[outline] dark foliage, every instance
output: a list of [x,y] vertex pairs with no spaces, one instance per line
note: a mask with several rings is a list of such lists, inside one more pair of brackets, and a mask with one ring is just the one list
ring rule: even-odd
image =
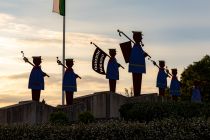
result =
[[185,140],[189,140],[210,139],[210,124],[201,118],[186,119],[180,118],[181,119],[172,118],[168,118],[160,121],[158,120],[153,121],[146,125],[138,122],[133,122],[111,121],[88,124],[77,124],[66,126],[68,125],[52,125],[48,124],[42,125],[32,125],[34,126],[27,125],[5,126],[0,126],[0,139],[5,140],[3,139],[10,140],[164,140],[162,139],[169,140],[167,139],[176,140],[181,139]]
[[202,96],[203,96],[204,101],[210,101],[210,57],[209,55],[205,55],[201,60],[190,65],[185,69],[181,75],[181,83],[183,83],[182,90],[182,99],[186,100],[190,100],[191,94],[192,94],[191,91],[194,81],[197,80],[199,81],[199,84]]
[[58,112],[53,112],[50,116],[49,122],[52,124],[60,124],[64,125],[69,123],[68,117],[67,116],[64,112],[60,111],[56,111]]
[[151,121],[155,119],[161,119],[171,117],[179,117],[188,118],[199,117],[203,117],[208,118],[206,117],[210,116],[210,105],[208,104],[201,104],[186,102],[167,102],[163,103],[159,102],[159,103],[144,102],[142,103],[130,103],[122,105],[119,111],[122,118],[128,121],[134,121],[147,122]]
[[94,117],[90,112],[86,111],[87,112],[84,112],[80,114],[79,113],[78,119],[79,117],[79,122],[85,123],[85,124],[93,122],[95,119]]

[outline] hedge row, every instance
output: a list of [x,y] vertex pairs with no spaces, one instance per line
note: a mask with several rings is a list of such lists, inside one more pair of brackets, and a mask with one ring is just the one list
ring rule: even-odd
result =
[[125,120],[144,121],[148,122],[155,119],[161,119],[171,117],[181,117],[185,118],[200,117],[206,117],[210,116],[210,104],[202,104],[186,102],[165,102],[163,103],[159,102],[155,103],[147,102],[144,102],[140,103],[129,103],[122,105],[119,111],[120,111],[121,117],[125,119]]
[[160,121],[152,121],[146,125],[138,122],[124,122],[116,121],[102,122],[91,124],[78,124],[67,126],[60,126],[45,124],[47,125],[37,125],[31,126],[27,125],[9,126],[0,126],[0,139],[5,140],[3,139],[12,140],[148,140],[161,139],[159,140],[168,139],[187,139],[191,140],[196,139],[210,139],[210,126],[207,122],[202,119],[191,119],[187,120],[183,119],[178,120],[173,118],[171,119],[167,119]]

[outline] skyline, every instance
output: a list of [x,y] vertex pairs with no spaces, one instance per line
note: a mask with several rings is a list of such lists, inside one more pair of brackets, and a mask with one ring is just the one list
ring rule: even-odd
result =
[[[207,0],[198,1],[194,0],[188,0],[184,1],[179,0],[175,1],[157,0],[144,0],[140,1],[136,0],[126,1],[127,0],[115,1],[109,0],[101,2],[95,0],[77,1],[67,0],[66,25],[66,58],[70,57],[75,59],[74,71],[83,77],[80,81],[78,78],[78,91],[74,95],[75,97],[101,91],[108,90],[108,81],[105,77],[94,72],[91,67],[92,56],[95,48],[90,44],[91,40],[107,52],[109,48],[117,48],[117,59],[125,68],[125,70],[120,69],[120,79],[117,83],[117,92],[124,93],[124,88],[130,88],[132,85],[132,78],[130,73],[128,73],[128,66],[124,61],[119,45],[119,43],[127,41],[127,39],[118,35],[117,29],[122,30],[132,38],[131,30],[142,30],[144,35],[143,41],[145,45],[144,50],[150,54],[154,60],[166,60],[166,65],[170,68],[178,68],[178,76],[180,80],[180,73],[189,65],[196,61],[198,61],[204,56],[210,52],[209,43],[210,45],[210,19],[207,18],[210,11],[210,2]],[[29,75],[32,67],[24,62],[20,51],[24,51],[26,57],[30,58],[35,55],[41,55],[43,58],[42,69],[52,77],[45,79],[46,90],[42,92],[41,99],[45,99],[47,103],[54,105],[61,104],[61,67],[57,65],[56,60],[57,55],[61,60],[62,50],[62,17],[57,14],[52,12],[52,4],[53,0],[8,0],[6,1],[0,0],[0,42],[1,46],[0,55],[0,75],[1,79],[0,92],[0,106],[3,106],[16,103],[21,100],[31,100],[31,91],[27,88]],[[142,88],[143,93],[158,92],[155,86],[156,82],[157,69],[153,66],[151,62],[146,60],[147,66],[147,74],[143,75]],[[168,86],[170,83],[170,79],[168,79]]]

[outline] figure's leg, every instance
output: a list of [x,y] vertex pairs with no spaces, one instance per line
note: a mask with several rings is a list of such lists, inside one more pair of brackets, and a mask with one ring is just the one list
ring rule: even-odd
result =
[[163,88],[159,88],[159,96],[163,96],[164,98],[165,94],[165,89]]
[[39,103],[40,97],[41,90],[33,90],[32,88],[32,100],[34,101],[38,101]]
[[133,82],[134,96],[137,97],[135,96],[140,96],[141,92],[141,88],[142,78],[142,74],[140,73],[132,73],[133,77]]
[[68,104],[73,105],[73,92],[71,92],[70,97],[70,103]]
[[32,101],[35,101],[35,90],[32,89]]
[[115,94],[116,90],[116,80],[113,80],[109,79],[109,82],[110,92],[114,92]]
[[66,90],[66,101],[67,105],[72,105],[73,103],[73,92],[67,92]]
[[164,102],[165,90],[164,88],[159,88],[159,95],[161,98],[161,102]]

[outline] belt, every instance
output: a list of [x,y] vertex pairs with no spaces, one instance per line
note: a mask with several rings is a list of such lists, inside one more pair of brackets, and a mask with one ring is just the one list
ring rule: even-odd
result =
[[130,64],[130,66],[143,67],[145,67],[145,65],[134,64]]

